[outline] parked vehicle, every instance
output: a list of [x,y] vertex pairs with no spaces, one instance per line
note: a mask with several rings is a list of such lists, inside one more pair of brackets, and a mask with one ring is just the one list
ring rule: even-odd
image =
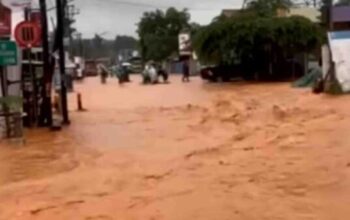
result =
[[289,60],[281,61],[278,63],[273,65],[269,65],[269,63],[255,63],[255,65],[249,65],[243,66],[239,64],[227,66],[222,65],[216,66],[203,67],[200,72],[202,79],[207,80],[211,82],[219,82],[221,81],[226,82],[230,81],[234,79],[243,79],[248,81],[252,80],[265,81],[282,81],[300,78],[300,77],[304,75],[304,70],[303,66],[296,60],[291,59]]
[[85,63],[85,68],[84,75],[88,77],[93,77],[98,75],[97,67],[97,63],[93,60],[87,60]]
[[207,80],[211,82],[218,82],[220,81],[227,82],[236,78],[240,78],[241,76],[241,71],[239,66],[208,66],[210,67],[205,67],[201,69],[200,74],[202,78],[202,79]]
[[131,65],[129,69],[130,69],[130,73],[132,74],[137,73],[135,74],[140,73],[143,71],[142,59],[139,57],[134,57],[130,59],[129,58],[129,62]]

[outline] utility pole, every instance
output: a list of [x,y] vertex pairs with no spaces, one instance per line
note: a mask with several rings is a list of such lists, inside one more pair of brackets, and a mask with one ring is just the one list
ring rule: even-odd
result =
[[[335,64],[333,61],[333,57],[331,47],[331,43],[328,39],[329,54],[330,60],[330,68],[325,80],[325,90],[327,93],[334,94],[338,94],[342,92],[341,90],[342,90],[336,77],[336,71]],[[333,14],[333,0],[327,0],[326,3],[326,8],[328,16],[327,17],[327,28],[328,32],[330,32],[334,31]]]
[[74,52],[73,42],[73,38],[72,33],[71,26],[74,21],[74,16],[79,14],[80,12],[81,11],[74,6],[76,5],[66,5],[66,10],[65,19],[66,23],[64,24],[65,26],[65,37],[67,37],[68,35],[69,39],[70,53],[71,55],[75,55]]
[[329,3],[328,7],[329,13],[329,25],[328,23],[329,27],[329,31],[333,31],[334,27],[333,20],[333,0],[327,0],[329,1],[328,5]]
[[56,0],[57,14],[57,35],[56,33],[57,38],[59,57],[59,69],[61,76],[61,91],[60,91],[62,111],[63,123],[67,125],[70,124],[69,117],[68,109],[67,96],[66,78],[65,67],[65,59],[64,38],[64,20],[65,16],[64,9],[66,4],[66,0]]
[[39,125],[44,126],[52,126],[52,116],[51,97],[51,93],[52,75],[50,65],[50,60],[49,45],[48,34],[47,13],[47,9],[46,2],[45,0],[41,0],[39,1],[40,7],[41,19],[42,39],[43,55],[43,59],[44,81],[44,85],[42,91],[43,102],[41,108],[41,113],[39,121]]

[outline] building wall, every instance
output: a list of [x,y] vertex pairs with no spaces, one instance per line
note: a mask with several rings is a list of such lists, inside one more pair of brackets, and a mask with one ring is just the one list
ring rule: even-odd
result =
[[289,10],[288,16],[301,16],[305,17],[309,19],[313,22],[317,23],[320,22],[321,14],[322,13],[318,10],[314,8],[305,7],[303,8],[293,8]]
[[313,22],[318,23],[320,22],[321,14],[322,13],[318,10],[314,8],[306,7],[300,7],[300,8],[282,9],[278,9],[277,14],[277,16],[282,17],[301,16],[309,19]]
[[350,6],[339,6],[337,7],[333,7],[333,11],[332,14],[333,14],[332,18],[333,22],[350,22]]
[[350,22],[342,22],[340,23],[334,23],[334,29],[338,31],[349,30],[350,30]]

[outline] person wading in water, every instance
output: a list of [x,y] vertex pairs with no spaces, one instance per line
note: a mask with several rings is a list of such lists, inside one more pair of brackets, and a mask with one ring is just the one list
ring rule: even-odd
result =
[[190,82],[190,72],[188,60],[185,60],[183,64],[183,76],[182,81],[185,82]]
[[100,64],[98,66],[98,71],[101,78],[101,82],[102,84],[106,84],[108,75],[108,71],[105,67],[104,65]]

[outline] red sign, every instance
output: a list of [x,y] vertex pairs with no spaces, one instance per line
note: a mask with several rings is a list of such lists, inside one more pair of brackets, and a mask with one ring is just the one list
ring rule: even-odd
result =
[[40,42],[41,38],[41,33],[39,25],[37,23],[29,21],[23,21],[16,26],[15,33],[15,38],[19,46],[24,48],[28,48],[32,47],[36,45]]
[[11,10],[8,8],[2,5],[0,0],[0,37],[7,37],[11,36]]

